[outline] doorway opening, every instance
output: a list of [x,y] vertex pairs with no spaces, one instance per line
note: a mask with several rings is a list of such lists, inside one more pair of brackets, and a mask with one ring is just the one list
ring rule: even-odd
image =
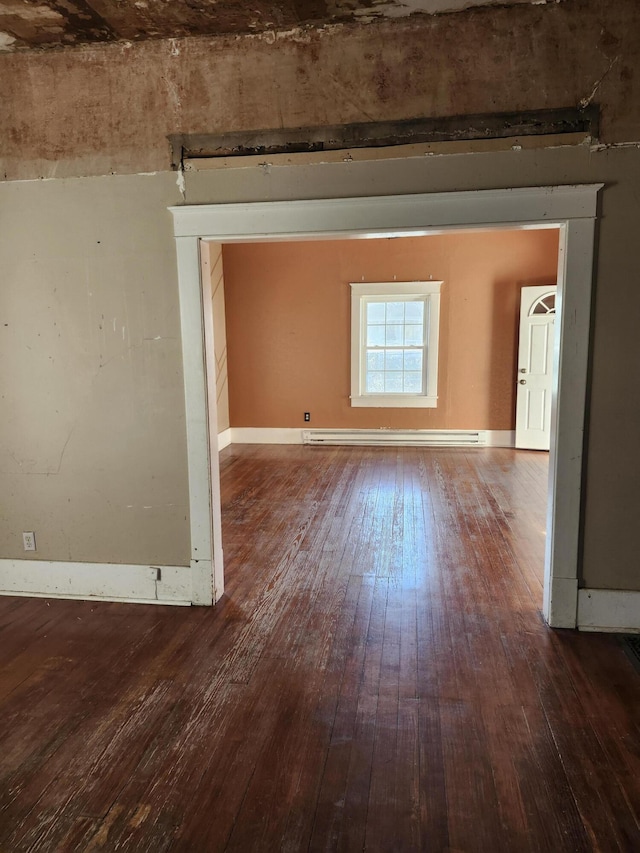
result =
[[200,239],[223,243],[252,242],[259,240],[298,240],[414,236],[453,229],[487,229],[503,227],[540,228],[558,227],[560,234],[557,307],[559,335],[554,351],[555,371],[552,411],[548,514],[543,613],[548,622],[555,627],[576,627],[583,444],[596,198],[600,184],[576,187],[556,187],[366,198],[190,206],[172,209],[177,247],[183,336],[191,508],[193,602],[206,604],[220,597],[224,589],[216,435],[212,436],[208,419],[204,340],[192,333],[198,326],[206,332],[211,323],[204,312],[200,276]]
[[[523,352],[538,358],[538,340],[518,342],[518,329],[522,294],[555,289],[558,261],[559,228],[454,231],[423,236],[359,240],[273,241],[224,244],[203,242],[203,281],[211,281],[215,363],[208,364],[208,373],[216,377],[217,430],[229,500],[236,512],[237,494],[230,484],[234,472],[250,464],[242,452],[226,451],[227,445],[288,445],[292,454],[265,451],[264,465],[277,458],[282,466],[305,464],[314,456],[297,452],[294,445],[387,446],[390,460],[399,447],[419,446],[419,453],[434,454],[433,448],[461,448],[458,459],[484,448],[514,448],[516,396],[521,397]],[[441,320],[421,361],[439,361],[439,386],[434,405],[420,408],[410,395],[406,406],[394,393],[393,406],[375,396],[350,400],[349,389],[354,374],[352,325],[362,312],[348,309],[354,288],[394,289],[393,300],[375,297],[373,325],[368,331],[367,361],[386,371],[385,381],[403,380],[402,367],[416,359],[415,325],[398,326],[396,313],[404,307],[397,297],[422,280],[438,283]],[[498,460],[506,479],[501,489],[505,524],[515,531],[518,524],[506,484],[549,469],[547,453],[530,466],[516,460],[513,453],[496,452],[484,456]],[[541,603],[544,554],[546,492],[532,486],[526,512],[539,517],[527,536],[534,555],[526,560],[533,567],[541,588],[533,599]],[[227,556],[237,550],[238,522],[233,523],[229,541],[225,540],[225,505],[223,498],[223,545]],[[529,432],[537,436],[539,408],[536,397],[527,408]],[[385,341],[380,345],[379,307],[388,304]],[[519,501],[521,487],[514,482],[513,496],[518,516],[525,510]],[[424,334],[426,317],[421,311],[419,333]],[[252,487],[251,505],[258,496]],[[477,469],[470,463],[469,476]],[[246,549],[247,535],[240,537]]]

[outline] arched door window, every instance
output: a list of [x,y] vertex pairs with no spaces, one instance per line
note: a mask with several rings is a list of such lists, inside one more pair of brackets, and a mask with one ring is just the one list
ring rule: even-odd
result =
[[551,292],[538,298],[529,311],[529,316],[555,314],[555,306],[556,296],[555,292]]

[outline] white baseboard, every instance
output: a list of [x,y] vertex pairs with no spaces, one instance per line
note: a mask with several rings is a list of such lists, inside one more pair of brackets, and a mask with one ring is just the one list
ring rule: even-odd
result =
[[[407,431],[395,430],[339,430],[323,429],[322,432],[327,433],[328,439],[316,443],[331,444],[352,444],[371,445],[391,443],[398,445],[423,443],[427,445],[431,443],[446,446],[462,445],[467,446],[514,447],[515,433],[509,430],[450,430],[446,431],[434,430]],[[319,433],[321,430],[281,428],[250,428],[230,427],[230,441],[234,444],[290,444],[315,443],[315,441],[305,441],[305,434]],[[419,442],[414,440],[418,434],[427,438],[432,434],[438,440]],[[465,437],[475,433],[480,436],[480,440],[466,441]],[[348,441],[340,436],[351,436]],[[409,432],[415,434],[408,437]],[[393,442],[388,440],[394,436]]]
[[640,633],[640,591],[585,589],[580,589],[578,595],[578,605],[577,626],[580,631],[591,631],[625,633]]
[[247,428],[231,427],[231,441],[235,444],[302,444],[302,429],[278,428]]
[[485,446],[497,447],[514,448],[515,446],[515,430],[485,430],[486,439]]
[[551,628],[576,629],[576,614],[578,590],[578,578],[570,578],[554,577],[550,585],[545,585],[544,614]]
[[0,595],[114,601],[161,604],[190,605],[192,600],[192,587],[190,567],[129,565],[96,563],[61,562],[31,560],[6,560],[0,560]]
[[224,449],[232,443],[232,433],[230,428],[229,428],[218,434],[218,451],[222,451]]

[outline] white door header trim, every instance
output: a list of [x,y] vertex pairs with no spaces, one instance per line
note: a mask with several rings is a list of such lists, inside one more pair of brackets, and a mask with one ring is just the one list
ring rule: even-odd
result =
[[504,227],[510,224],[548,227],[572,219],[587,219],[596,217],[597,193],[604,184],[588,184],[551,187],[534,187],[499,190],[363,197],[178,206],[169,208],[174,218],[174,232],[176,237],[212,238],[229,242],[254,241],[262,239],[313,239],[362,236],[392,236],[397,229],[403,236],[429,233],[435,229]]

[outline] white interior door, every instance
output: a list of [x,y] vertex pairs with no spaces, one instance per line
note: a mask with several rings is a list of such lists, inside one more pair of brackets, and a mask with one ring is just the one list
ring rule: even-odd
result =
[[520,329],[519,342],[516,409],[516,428],[515,447],[523,449],[550,450],[550,441],[555,315],[556,285],[522,287],[521,295]]

